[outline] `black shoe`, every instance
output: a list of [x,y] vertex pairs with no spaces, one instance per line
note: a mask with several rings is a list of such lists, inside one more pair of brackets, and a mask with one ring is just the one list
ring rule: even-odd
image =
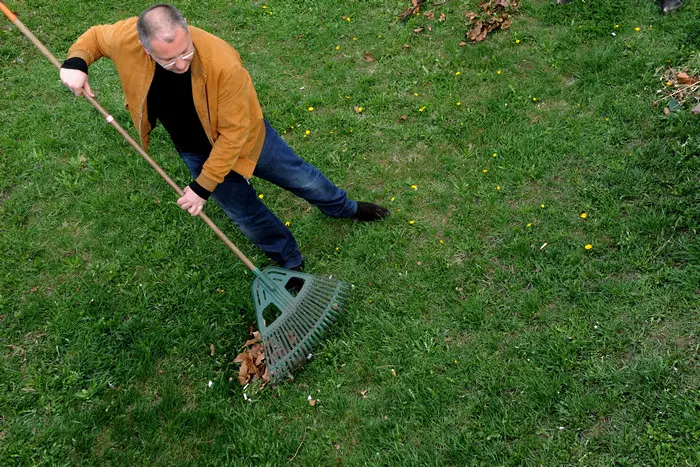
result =
[[674,11],[680,8],[683,4],[683,0],[664,0],[663,3],[662,9],[663,13],[669,13]]
[[364,222],[372,222],[381,220],[389,216],[390,214],[389,210],[380,206],[376,205],[372,203],[364,202],[357,202],[357,209],[356,213],[351,218]]
[[[293,296],[296,296],[301,290],[303,286],[305,281],[298,277],[291,277],[285,285],[285,289]],[[297,272],[302,272],[305,266],[305,262],[304,260],[297,266],[288,269]]]

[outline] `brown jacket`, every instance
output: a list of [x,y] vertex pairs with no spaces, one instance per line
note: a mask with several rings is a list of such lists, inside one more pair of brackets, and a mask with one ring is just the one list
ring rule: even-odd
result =
[[[213,148],[196,182],[211,192],[232,169],[245,177],[251,177],[262,148],[265,136],[265,129],[262,112],[251,78],[242,64],[238,52],[226,42],[202,30],[190,26],[189,30],[195,49],[195,53],[191,65],[193,99],[198,116]],[[133,17],[110,25],[96,25],[82,35],[70,49],[67,58],[80,57],[89,65],[102,57],[108,57],[114,62],[124,90],[126,104],[141,140],[142,147],[147,150],[151,128],[148,117],[147,96],[155,71],[155,63],[139,43],[136,27],[137,18]]]

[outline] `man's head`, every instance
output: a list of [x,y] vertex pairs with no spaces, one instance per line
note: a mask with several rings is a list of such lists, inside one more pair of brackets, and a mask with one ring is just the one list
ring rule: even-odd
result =
[[194,53],[194,46],[191,40],[185,18],[177,8],[168,4],[158,4],[147,9],[139,17],[137,23],[137,30],[140,41],[145,50],[153,59],[167,70],[177,73],[183,73],[188,70]]

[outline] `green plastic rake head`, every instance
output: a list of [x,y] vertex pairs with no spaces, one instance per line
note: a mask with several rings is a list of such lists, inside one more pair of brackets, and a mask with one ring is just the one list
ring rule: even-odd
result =
[[[274,385],[285,379],[294,368],[303,364],[315,343],[319,340],[325,330],[334,320],[341,309],[351,287],[348,283],[329,277],[321,277],[276,267],[269,267],[257,274],[252,286],[252,294],[271,381]],[[303,284],[296,295],[292,295],[286,288],[290,282],[294,284]],[[264,315],[272,309],[277,312],[275,320],[268,324]]]

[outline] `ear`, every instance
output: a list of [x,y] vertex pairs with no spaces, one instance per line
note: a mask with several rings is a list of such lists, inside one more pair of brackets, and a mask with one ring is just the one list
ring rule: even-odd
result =
[[139,42],[146,54],[150,56],[151,55],[150,53],[143,43],[139,40]]

